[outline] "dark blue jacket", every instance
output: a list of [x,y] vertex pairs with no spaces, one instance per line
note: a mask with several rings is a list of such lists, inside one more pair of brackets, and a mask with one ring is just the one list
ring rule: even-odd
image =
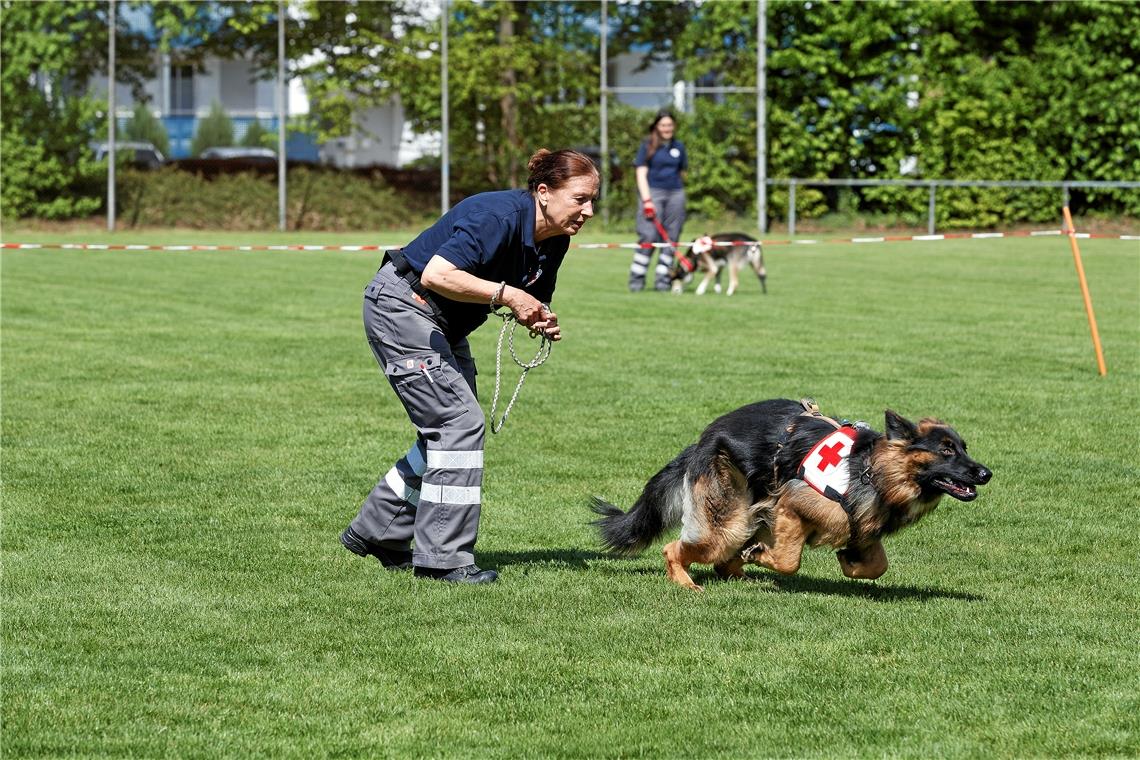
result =
[[[535,201],[528,190],[506,190],[481,193],[464,199],[403,249],[403,254],[416,272],[421,273],[433,256],[438,255],[462,270],[492,282],[503,282],[522,289],[544,303],[549,303],[553,295],[557,272],[569,247],[569,235],[563,235],[546,239],[536,246],[534,241]],[[489,305],[457,302],[438,294],[432,294],[447,320],[449,337],[465,336],[482,324],[490,313]]]

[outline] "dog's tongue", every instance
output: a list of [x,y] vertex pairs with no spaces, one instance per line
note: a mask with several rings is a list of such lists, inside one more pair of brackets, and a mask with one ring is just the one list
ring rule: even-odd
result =
[[974,499],[977,495],[976,489],[972,486],[959,484],[949,479],[941,479],[935,482],[945,491],[955,498],[964,501],[969,501]]

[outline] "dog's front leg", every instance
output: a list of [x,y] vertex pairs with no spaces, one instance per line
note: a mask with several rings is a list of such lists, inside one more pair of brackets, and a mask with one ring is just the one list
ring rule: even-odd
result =
[[696,295],[703,295],[706,291],[709,284],[717,274],[719,268],[716,262],[708,252],[704,252],[700,254],[700,266],[704,271],[704,276],[696,291]]
[[845,576],[854,579],[876,579],[885,573],[888,565],[885,551],[880,541],[877,540],[870,544],[856,548],[851,547],[840,550],[836,554],[842,570]]
[[741,556],[744,561],[756,564],[786,575],[795,574],[800,567],[802,552],[806,537],[806,531],[803,521],[791,508],[778,504],[771,532],[773,538],[771,546],[761,543],[744,550]]
[[714,569],[719,577],[723,579],[738,578],[747,578],[742,569],[747,561],[744,557],[744,551],[741,555],[731,558],[728,561],[714,565]]

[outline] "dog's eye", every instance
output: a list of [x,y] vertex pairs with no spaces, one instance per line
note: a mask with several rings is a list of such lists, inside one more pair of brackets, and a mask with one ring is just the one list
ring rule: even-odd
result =
[[954,456],[956,452],[953,448],[948,446],[943,446],[940,451],[942,455],[949,457]]

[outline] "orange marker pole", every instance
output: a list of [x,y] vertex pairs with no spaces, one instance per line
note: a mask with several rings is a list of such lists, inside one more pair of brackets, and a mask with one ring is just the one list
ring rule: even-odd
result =
[[1098,365],[1099,374],[1103,376],[1107,375],[1107,370],[1100,341],[1090,295],[1083,267],[1074,227],[1069,207],[1065,206],[1063,212],[1066,227],[1064,231],[1068,234],[1090,327]]

